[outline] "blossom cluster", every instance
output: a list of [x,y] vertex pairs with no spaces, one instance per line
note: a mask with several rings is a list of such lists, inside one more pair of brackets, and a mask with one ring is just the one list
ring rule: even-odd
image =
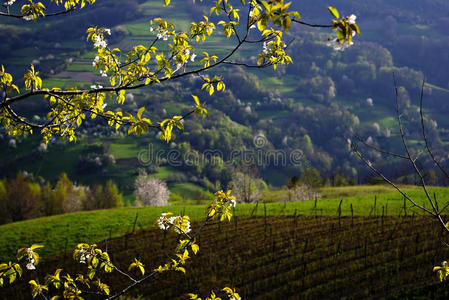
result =
[[96,35],[93,37],[94,47],[101,48],[105,49],[107,47],[107,43],[103,36],[100,35]]
[[80,257],[79,258],[79,262],[85,264],[86,264],[86,263],[90,256],[90,254],[86,253],[86,250],[84,249],[80,249],[79,252]]
[[9,0],[4,3],[5,6],[9,6],[13,5],[16,0]]
[[[338,37],[333,37],[335,38],[329,38],[327,44],[327,46],[332,47],[334,50],[339,51],[343,51],[353,45],[353,43],[351,40],[349,43],[344,40],[339,39]],[[355,24],[356,19],[356,15],[352,14],[350,16],[346,18],[349,25],[354,24]],[[354,37],[356,33],[355,31],[352,31],[352,37]],[[341,32],[341,28],[336,29],[336,30]],[[343,35],[343,33],[340,34]],[[337,36],[339,35],[338,33]]]
[[185,217],[179,216],[175,216],[167,217],[171,214],[167,213],[162,213],[160,217],[156,220],[156,222],[159,228],[163,230],[167,230],[171,228],[173,228],[175,232],[179,234],[188,233],[191,231],[190,221]]
[[27,248],[27,252],[29,260],[29,262],[26,266],[26,267],[28,270],[32,270],[36,269],[35,264],[35,260],[33,254],[33,250],[30,249],[32,248]]
[[156,29],[151,25],[153,25],[153,21],[150,21],[150,32],[154,32],[155,30],[157,31],[157,35],[156,35],[158,39],[161,39],[165,41],[168,39],[168,30],[159,25],[156,28]]

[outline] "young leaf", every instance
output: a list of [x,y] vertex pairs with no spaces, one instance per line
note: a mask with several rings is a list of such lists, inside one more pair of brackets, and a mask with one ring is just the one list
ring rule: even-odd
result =
[[333,16],[337,19],[341,18],[339,17],[339,13],[337,9],[333,7],[329,6],[328,9]]

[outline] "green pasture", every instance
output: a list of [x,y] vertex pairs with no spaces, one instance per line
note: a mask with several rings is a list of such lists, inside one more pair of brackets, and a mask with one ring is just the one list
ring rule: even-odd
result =
[[[18,248],[28,246],[33,243],[41,243],[47,246],[42,251],[44,257],[54,255],[63,251],[72,249],[78,242],[96,243],[112,238],[121,236],[132,231],[133,225],[137,215],[135,230],[154,226],[154,222],[162,212],[170,212],[189,215],[193,221],[201,221],[204,217],[205,205],[184,205],[178,204],[165,207],[145,207],[141,208],[129,207],[124,208],[73,213],[41,218],[8,224],[0,226],[0,261],[11,260]],[[330,197],[330,193],[334,192],[338,197],[323,199],[315,201],[261,203],[238,204],[234,211],[236,216],[284,216],[303,215],[320,217],[325,216],[338,216],[340,211],[341,217],[360,216],[400,216],[422,214],[420,210],[413,208],[410,202],[405,202],[402,196],[396,192],[390,192],[386,186],[368,187],[364,186],[345,188],[332,188],[328,193],[322,191],[323,195]],[[440,208],[448,202],[449,188],[432,187],[429,192],[438,199]],[[424,194],[418,187],[404,187],[408,194],[418,203],[430,207],[426,202]],[[342,197],[352,191],[355,195]],[[366,188],[366,193],[362,192]]]

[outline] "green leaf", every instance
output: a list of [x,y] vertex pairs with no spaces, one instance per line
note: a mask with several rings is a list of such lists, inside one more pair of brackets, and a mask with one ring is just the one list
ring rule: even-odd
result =
[[192,96],[194,100],[196,105],[199,106],[200,106],[199,98],[197,96],[193,95],[190,96]]
[[145,107],[142,107],[138,110],[137,115],[138,119],[141,120],[142,115],[145,110]]
[[333,16],[337,19],[339,19],[340,18],[338,10],[336,8],[329,6],[328,9]]

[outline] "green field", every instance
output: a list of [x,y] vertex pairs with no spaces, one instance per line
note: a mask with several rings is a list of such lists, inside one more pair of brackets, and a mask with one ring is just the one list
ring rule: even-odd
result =
[[[56,255],[62,251],[71,249],[79,242],[95,243],[113,237],[119,237],[131,231],[137,214],[136,229],[147,228],[153,226],[156,219],[161,213],[169,211],[178,214],[188,214],[194,222],[204,219],[204,205],[189,205],[177,204],[166,207],[150,207],[136,208],[130,207],[118,209],[105,210],[71,213],[13,223],[0,226],[0,243],[2,247],[0,251],[0,261],[12,259],[18,248],[28,246],[33,243],[42,243],[46,245],[42,252],[45,257]],[[367,187],[376,194],[367,194],[360,191],[358,196],[342,197],[313,201],[287,202],[285,206],[283,202],[250,204],[239,204],[235,209],[235,216],[239,217],[250,216],[291,216],[295,215],[314,216],[372,216],[407,216],[422,214],[419,210],[413,208],[410,203],[404,201],[403,197],[395,192],[380,193],[389,189],[385,187]],[[444,206],[448,198],[449,188],[432,188],[431,192],[438,198],[440,207]],[[423,192],[416,188],[407,188],[409,195],[420,204],[425,202]],[[340,189],[340,195],[345,194],[358,187]],[[179,188],[190,189],[191,185],[187,187],[177,185],[175,189]],[[334,189],[337,194],[339,189]]]

